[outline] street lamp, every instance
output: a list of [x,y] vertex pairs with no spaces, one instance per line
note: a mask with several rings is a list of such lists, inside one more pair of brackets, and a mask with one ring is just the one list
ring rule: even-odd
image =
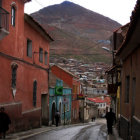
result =
[[109,53],[113,54],[112,55],[112,60],[113,58],[112,62],[113,60],[113,65],[115,65],[115,58],[114,57],[116,53],[116,50],[110,50],[110,49],[106,47],[102,47],[102,49],[103,49]]

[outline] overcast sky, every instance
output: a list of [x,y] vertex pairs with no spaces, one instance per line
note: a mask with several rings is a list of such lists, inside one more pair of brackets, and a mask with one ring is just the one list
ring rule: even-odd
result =
[[[134,8],[135,4],[136,4],[136,0],[68,0],[70,1],[80,5],[86,8],[103,15],[108,17],[118,22],[123,25],[129,22],[130,20],[131,13]],[[27,13],[29,14],[39,10],[50,5],[58,4],[63,2],[65,0],[32,0],[32,2],[26,3],[25,6],[25,13]]]

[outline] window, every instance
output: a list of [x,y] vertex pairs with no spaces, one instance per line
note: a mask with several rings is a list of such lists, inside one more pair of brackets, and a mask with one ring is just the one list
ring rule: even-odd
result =
[[16,77],[17,67],[12,67],[12,88],[16,88]]
[[135,76],[132,80],[132,115],[136,114],[135,113],[135,102],[136,88],[136,80]]
[[32,57],[32,41],[28,39],[27,40],[27,55],[28,57]]
[[16,10],[14,6],[12,6],[11,11],[11,22],[12,26],[15,26],[15,16]]
[[41,47],[39,50],[39,61],[42,62],[43,62],[43,49]]
[[125,86],[125,102],[128,103],[129,103],[129,90],[130,82],[130,78],[131,77],[127,76],[126,77],[125,83],[126,81]]
[[45,65],[47,65],[48,56],[48,52],[45,51]]
[[0,0],[0,7],[2,7],[2,0]]
[[36,107],[36,100],[37,96],[36,98],[37,90],[37,82],[36,79],[33,83],[33,106]]

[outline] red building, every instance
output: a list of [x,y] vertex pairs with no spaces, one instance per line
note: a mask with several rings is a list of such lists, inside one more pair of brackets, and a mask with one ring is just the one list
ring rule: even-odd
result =
[[61,79],[68,85],[69,85],[70,88],[72,88],[72,102],[71,117],[71,121],[72,123],[80,121],[79,120],[79,100],[77,100],[77,95],[81,94],[80,93],[80,83],[78,79],[79,79],[79,78],[75,76],[75,75],[68,71],[58,66],[54,65],[51,68],[52,73],[54,73],[57,77]]
[[24,14],[24,3],[30,0],[0,0],[0,40],[0,68],[1,66],[0,75],[0,106],[4,106],[6,110],[11,118],[12,122],[10,129],[11,132],[19,130],[28,129],[35,127],[41,126],[41,119],[46,125],[48,122],[48,79],[49,57],[49,43],[53,40],[47,33],[33,18],[26,14]]

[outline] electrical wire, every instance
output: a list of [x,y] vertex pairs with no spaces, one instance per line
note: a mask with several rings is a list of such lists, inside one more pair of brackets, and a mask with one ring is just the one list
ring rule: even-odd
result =
[[45,7],[44,5],[39,2],[40,1],[35,0],[35,2],[39,4],[42,8]]

